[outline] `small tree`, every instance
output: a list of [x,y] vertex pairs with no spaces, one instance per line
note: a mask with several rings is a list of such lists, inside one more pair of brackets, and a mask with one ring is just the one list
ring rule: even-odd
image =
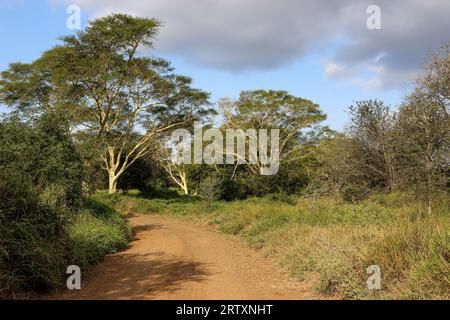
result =
[[353,164],[353,175],[358,176],[372,186],[382,185],[386,185],[391,192],[395,191],[398,183],[397,178],[397,173],[395,157],[393,129],[395,121],[395,116],[388,106],[378,100],[368,100],[364,101],[359,101],[354,105],[349,107],[350,119],[351,121],[348,132],[352,142],[351,160]]
[[354,168],[352,167],[351,154],[351,142],[349,138],[342,134],[339,134],[331,138],[322,138],[317,145],[312,148],[310,160],[307,165],[308,166],[312,182],[309,187],[313,193],[314,192],[329,194],[336,194],[347,184],[353,184],[352,177]]
[[427,203],[428,213],[431,214],[432,210],[432,200],[433,194],[436,188],[443,187],[448,181],[447,173],[450,166],[450,119],[437,102],[430,99],[430,97],[424,96],[422,92],[418,91],[409,96],[407,100],[400,109],[397,129],[399,141],[398,152],[398,157],[400,164],[401,175],[405,184],[414,184],[419,194],[423,195]]
[[175,164],[171,161],[170,160],[166,161],[162,160],[161,164],[173,182],[177,184],[181,189],[185,195],[189,195],[188,174],[186,164]]
[[448,172],[450,171],[450,117],[449,113],[450,107],[450,48],[448,44],[443,46],[440,52],[431,55],[422,75],[418,80],[418,84],[416,90],[408,96],[399,111],[396,131],[398,136],[397,140],[398,160],[400,164],[401,175],[404,183],[409,185],[413,184],[420,195],[423,195],[427,203],[428,214],[432,213],[433,194],[437,189],[445,187],[449,180]]
[[220,189],[221,189],[219,176],[216,174],[211,174],[201,181],[200,186],[200,194],[207,202],[208,207],[210,207],[212,202],[218,199],[220,195]]
[[441,108],[443,113],[449,116],[450,96],[450,41],[442,46],[440,50],[436,53],[432,53],[429,57],[422,76],[418,80],[418,89],[424,94],[429,97],[432,97],[434,104]]

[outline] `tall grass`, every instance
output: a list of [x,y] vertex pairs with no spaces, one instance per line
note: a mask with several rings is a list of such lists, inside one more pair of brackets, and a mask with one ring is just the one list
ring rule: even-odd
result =
[[[29,213],[35,219],[23,219],[3,227],[0,249],[0,296],[10,298],[32,290],[39,291],[65,285],[66,273],[66,268],[73,264],[80,266],[82,270],[102,259],[106,254],[115,252],[125,247],[131,238],[131,230],[124,219],[114,209],[88,198],[82,208],[72,211],[57,212],[63,220],[58,226],[62,229],[57,234],[54,230],[50,232],[45,230],[52,228],[48,224],[49,219],[40,212],[35,210]],[[35,218],[38,214],[43,216],[40,221]],[[48,209],[49,214],[55,213]],[[42,233],[43,228],[46,233]]]
[[[377,194],[360,203],[354,204],[346,203],[332,197],[289,199],[282,197],[253,198],[242,201],[228,202],[214,202],[209,206],[196,198],[183,197],[166,200],[141,198],[137,194],[108,196],[104,193],[98,193],[95,199],[113,206],[123,214],[140,213],[168,214],[207,221],[224,232],[238,236],[252,246],[259,249],[297,277],[314,283],[314,288],[323,295],[334,295],[349,299],[449,299],[450,241],[449,199],[444,196],[435,206],[433,216],[427,216],[425,207],[411,195],[403,193],[395,194]],[[382,273],[382,290],[368,290],[366,282],[368,276],[366,270],[369,265],[379,265]]]
[[131,230],[124,219],[112,208],[88,198],[85,208],[73,216],[68,228],[68,235],[71,252],[70,260],[75,264],[83,268],[99,261],[107,254],[116,252],[126,247],[131,237]]

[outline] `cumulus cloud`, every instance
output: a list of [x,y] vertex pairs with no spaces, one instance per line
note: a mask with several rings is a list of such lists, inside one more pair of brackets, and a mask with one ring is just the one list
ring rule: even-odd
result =
[[352,68],[346,65],[342,65],[335,62],[331,60],[325,59],[327,60],[324,60],[323,64],[325,75],[327,79],[338,79],[356,75],[358,72],[358,68]]
[[[437,49],[444,41],[449,41],[450,19],[450,1],[446,0],[376,0],[342,0],[338,1],[320,0],[313,1],[291,0],[197,0],[193,1],[177,0],[153,0],[149,1],[135,0],[122,1],[116,0],[50,0],[80,5],[96,17],[119,11],[142,16],[156,17],[165,22],[156,47],[159,51],[180,56],[192,63],[208,67],[238,72],[245,70],[272,69],[287,65],[301,59],[310,52],[324,52],[324,73],[329,78],[345,78],[362,79],[362,74],[372,73],[371,83],[381,86],[395,87],[411,80],[423,62],[429,49]],[[367,17],[366,8],[374,3],[381,8],[382,30],[369,30],[366,26]]]

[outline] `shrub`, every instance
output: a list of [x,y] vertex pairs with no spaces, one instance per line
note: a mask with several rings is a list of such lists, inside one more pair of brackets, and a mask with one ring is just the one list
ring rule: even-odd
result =
[[88,200],[87,207],[78,214],[74,215],[68,227],[68,236],[72,255],[70,259],[72,263],[84,267],[97,262],[105,255],[116,252],[121,249],[125,248],[131,238],[131,230],[124,219],[114,210],[93,200]]
[[174,190],[168,188],[168,186],[162,181],[155,180],[151,179],[149,179],[144,183],[142,188],[141,191],[141,195],[146,198],[153,199],[158,198],[162,199],[166,199],[175,198],[179,196],[178,192]]
[[213,200],[215,200],[219,199],[221,190],[220,179],[216,174],[212,174],[207,177],[200,183],[199,190],[201,196],[207,201],[209,207]]
[[368,190],[365,188],[360,186],[352,185],[347,187],[343,188],[341,192],[343,200],[347,202],[354,203],[359,202],[367,198],[368,194]]
[[277,192],[279,193],[274,193],[269,195],[268,198],[272,201],[283,202],[292,205],[296,204],[296,203],[295,199],[291,196],[284,192]]
[[[67,132],[66,123],[57,116],[50,114],[40,119],[34,126],[14,121],[0,122],[0,295],[29,290],[43,290],[63,283],[66,267],[73,263],[85,266],[96,261],[106,254],[125,247],[131,233],[124,220],[115,212],[104,206],[94,205],[90,202],[84,203],[82,193],[83,166]],[[88,208],[80,212],[80,208],[84,206]]]
[[65,212],[63,208],[56,210],[42,200],[42,185],[46,183],[44,176],[39,173],[40,167],[36,165],[45,153],[40,148],[39,139],[35,139],[34,133],[32,128],[18,122],[0,123],[0,249],[0,264],[2,276],[0,286],[5,290],[17,291],[31,289],[44,289],[58,282],[60,278],[66,255]]
[[246,198],[249,192],[248,193],[248,189],[242,182],[231,180],[223,180],[220,184],[220,199],[226,201],[241,200]]
[[17,172],[12,175],[11,171],[1,170],[0,177],[0,271],[3,275],[0,279],[0,287],[9,291],[19,291],[33,289],[44,289],[59,282],[65,260],[65,249],[66,241],[63,215],[47,206],[40,204],[39,195],[29,177]]
[[84,174],[84,168],[82,160],[76,150],[71,138],[69,130],[69,124],[62,114],[52,112],[47,112],[38,121],[35,129],[33,133],[33,139],[39,150],[37,154],[33,154],[35,160],[32,171],[35,175],[35,183],[43,190],[50,188],[54,194],[59,193],[60,200],[65,200],[68,206],[75,206],[81,203],[83,190],[82,185]]

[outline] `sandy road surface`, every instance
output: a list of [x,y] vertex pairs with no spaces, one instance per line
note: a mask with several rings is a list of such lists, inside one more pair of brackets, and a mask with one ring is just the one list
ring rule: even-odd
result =
[[135,232],[135,237],[128,248],[117,254],[108,255],[105,260],[82,275],[82,290],[67,290],[45,297],[51,299],[254,299],[305,299],[314,298],[305,284],[293,280],[275,268],[255,251],[245,247],[237,241],[230,239],[208,227],[173,218],[150,215],[142,215],[128,219]]

